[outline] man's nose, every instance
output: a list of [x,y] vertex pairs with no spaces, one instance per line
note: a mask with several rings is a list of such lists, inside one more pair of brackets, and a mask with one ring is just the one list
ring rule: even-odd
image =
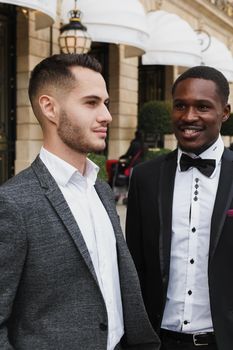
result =
[[107,106],[105,105],[103,105],[102,110],[100,112],[99,117],[98,119],[102,121],[104,121],[108,123],[110,123],[112,121],[112,117]]
[[196,108],[194,107],[188,107],[183,115],[184,119],[189,120],[193,120],[198,118],[198,114]]

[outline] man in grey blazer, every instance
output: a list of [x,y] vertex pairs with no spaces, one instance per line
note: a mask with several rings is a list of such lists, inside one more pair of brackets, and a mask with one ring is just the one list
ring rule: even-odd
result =
[[159,341],[151,326],[143,305],[137,274],[123,238],[113,196],[107,184],[96,179],[98,170],[95,164],[87,159],[87,154],[92,151],[100,151],[104,149],[108,125],[112,119],[107,106],[108,96],[100,65],[95,59],[87,55],[53,55],[44,60],[35,67],[31,75],[29,86],[29,95],[33,110],[42,128],[44,140],[40,154],[30,167],[11,179],[0,188],[0,350],[70,350],[159,349]]

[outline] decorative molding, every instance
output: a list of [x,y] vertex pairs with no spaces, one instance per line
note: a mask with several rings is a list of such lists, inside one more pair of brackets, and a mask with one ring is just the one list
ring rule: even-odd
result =
[[204,30],[205,25],[205,21],[203,16],[200,16],[198,19],[198,25],[197,30],[201,31]]
[[155,10],[160,10],[163,3],[163,0],[155,0]]
[[153,11],[160,10],[162,5],[163,5],[163,0],[140,0],[140,1],[144,6],[144,8],[146,9],[146,13],[147,12]]
[[233,17],[233,1],[231,0],[208,0],[213,6],[217,7],[220,11],[224,12],[227,16],[232,17]]

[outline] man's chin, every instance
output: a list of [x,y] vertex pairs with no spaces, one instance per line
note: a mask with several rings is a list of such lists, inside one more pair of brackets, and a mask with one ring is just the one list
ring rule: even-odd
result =
[[193,154],[199,155],[209,148],[216,140],[215,138],[214,140],[208,143],[200,144],[180,144],[178,141],[178,145],[182,151],[190,153],[195,153]]
[[200,145],[182,144],[178,143],[179,148],[183,151],[186,152],[191,153],[198,154],[201,149],[202,149],[203,145],[201,147]]
[[105,141],[103,144],[93,145],[93,147],[90,147],[89,152],[100,152],[104,151],[104,150],[106,147]]

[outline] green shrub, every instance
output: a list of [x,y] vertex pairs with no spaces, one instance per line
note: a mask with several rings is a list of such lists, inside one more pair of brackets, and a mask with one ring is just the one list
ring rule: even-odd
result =
[[145,103],[142,107],[139,113],[138,118],[138,129],[143,130],[145,134],[148,133],[153,133],[157,136],[172,133],[171,120],[170,118],[171,114],[171,103],[166,101],[158,101],[154,100]]
[[96,165],[98,165],[100,169],[98,174],[98,178],[102,180],[107,181],[106,163],[106,156],[98,154],[93,153],[89,153],[88,156],[89,159],[93,161]]
[[146,152],[144,158],[144,160],[150,160],[160,155],[166,154],[171,152],[171,150],[163,148],[149,148]]
[[233,136],[233,113],[231,113],[230,116],[227,121],[222,124],[221,133],[222,135]]

